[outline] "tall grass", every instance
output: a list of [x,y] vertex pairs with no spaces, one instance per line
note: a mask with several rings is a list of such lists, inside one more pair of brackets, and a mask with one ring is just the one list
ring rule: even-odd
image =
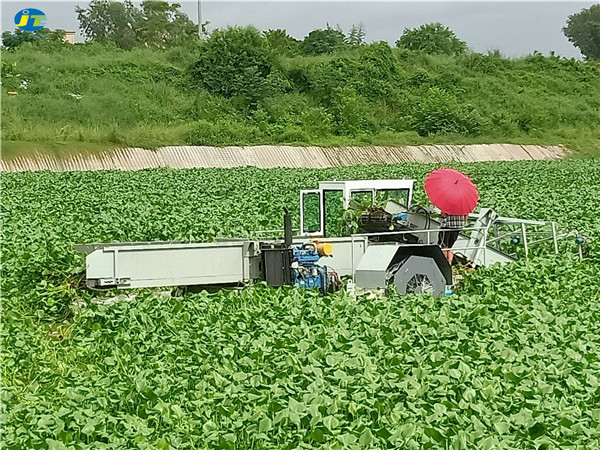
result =
[[[164,52],[141,48],[125,51],[109,46],[83,44],[46,47],[27,44],[16,50],[2,53],[2,136],[4,149],[16,143],[31,142],[37,148],[58,143],[79,148],[86,142],[106,145],[151,147],[182,144],[226,145],[235,144],[311,144],[315,145],[457,143],[500,142],[563,144],[591,153],[600,152],[600,67],[592,63],[535,54],[521,59],[507,59],[496,52],[485,55],[473,53],[458,57],[434,56],[390,48],[391,62],[380,57],[381,47],[368,46],[319,57],[276,57],[274,65],[286,83],[285,87],[249,106],[235,98],[226,99],[206,92],[193,82],[188,69],[196,59],[198,48],[174,48]],[[28,80],[27,90],[18,88],[22,80]],[[7,95],[8,90],[16,90],[18,95]]]

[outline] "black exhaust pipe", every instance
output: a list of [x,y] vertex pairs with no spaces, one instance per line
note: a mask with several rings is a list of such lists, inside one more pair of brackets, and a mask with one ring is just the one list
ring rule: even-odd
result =
[[284,207],[284,242],[287,247],[291,246],[292,244],[292,226],[291,217],[287,208]]

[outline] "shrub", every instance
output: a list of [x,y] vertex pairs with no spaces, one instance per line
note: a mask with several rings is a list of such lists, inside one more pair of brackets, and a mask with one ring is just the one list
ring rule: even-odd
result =
[[356,136],[361,133],[371,133],[374,129],[374,125],[369,106],[365,99],[349,87],[339,87],[333,91],[333,103],[331,107],[335,123],[335,132],[339,135]]
[[280,29],[271,29],[263,32],[263,35],[269,43],[275,53],[289,57],[297,55],[299,51],[299,41],[287,34],[286,30]]
[[417,102],[416,106],[413,112],[413,120],[411,126],[413,130],[418,132],[422,136],[426,136],[441,133],[454,133],[466,135],[472,134],[476,135],[479,133],[480,125],[477,112],[472,105],[460,105],[456,98],[439,88],[428,88],[426,97]]
[[405,29],[400,39],[396,41],[396,47],[422,51],[429,54],[435,54],[458,55],[465,53],[468,49],[466,43],[458,38],[453,31],[438,22],[438,23],[425,24],[415,29]]
[[201,47],[199,57],[191,70],[193,78],[211,93],[227,97],[240,96],[251,102],[267,94],[270,89],[268,78],[273,69],[272,60],[272,51],[268,42],[255,27],[230,27],[224,30],[215,30],[211,36]]
[[326,29],[319,29],[311,31],[303,40],[300,45],[301,52],[306,55],[319,55],[331,53],[344,46],[345,41],[345,37],[343,33],[328,26]]

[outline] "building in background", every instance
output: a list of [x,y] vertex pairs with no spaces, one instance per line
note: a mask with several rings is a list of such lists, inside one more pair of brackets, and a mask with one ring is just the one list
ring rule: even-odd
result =
[[75,42],[75,31],[65,31],[65,34],[63,40],[67,43],[74,44]]

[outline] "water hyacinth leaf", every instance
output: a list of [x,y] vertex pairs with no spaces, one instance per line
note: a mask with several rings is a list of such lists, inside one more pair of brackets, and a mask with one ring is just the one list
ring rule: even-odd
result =
[[327,416],[322,419],[324,425],[331,431],[332,431],[337,428],[339,424],[339,420],[333,416]]
[[309,438],[318,443],[320,443],[324,442],[325,438],[323,437],[325,436],[323,430],[317,428],[310,433]]
[[344,445],[349,446],[354,444],[357,442],[357,438],[352,434],[348,433],[341,434],[343,435],[338,436],[339,441]]
[[271,429],[272,423],[271,419],[267,417],[264,417],[264,418],[260,420],[258,428],[259,432],[267,432]]
[[546,428],[544,424],[538,422],[533,425],[533,426],[528,429],[529,433],[532,438],[535,439],[542,435],[546,433]]
[[510,428],[510,424],[506,422],[494,422],[494,426],[497,431],[501,434],[505,434],[509,432]]
[[167,440],[163,438],[160,438],[157,443],[156,448],[160,450],[169,450],[170,448],[170,446]]
[[68,447],[62,442],[53,439],[47,438],[46,441],[49,450],[68,450]]
[[366,428],[360,436],[359,439],[359,444],[363,446],[367,446],[375,442],[376,440],[371,431],[369,428]]

